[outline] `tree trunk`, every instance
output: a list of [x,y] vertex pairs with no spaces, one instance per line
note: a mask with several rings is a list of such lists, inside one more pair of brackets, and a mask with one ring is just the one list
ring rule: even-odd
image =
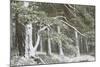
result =
[[[62,43],[60,39],[59,42],[59,55],[64,56],[63,50],[62,47]],[[57,27],[59,35],[61,33],[60,28],[58,25]]]
[[[41,36],[40,41],[40,52],[43,52],[43,48],[42,39],[42,35],[39,36]],[[41,23],[40,25],[40,30],[41,28]]]
[[36,43],[34,47],[34,51],[33,49],[34,55],[39,45],[40,41],[40,36],[38,32],[37,35],[37,39]]
[[38,29],[37,35],[37,39],[34,47],[33,48],[32,41],[32,24],[27,24],[25,28],[26,32],[26,33],[25,37],[26,35],[25,42],[25,57],[27,57],[31,56],[29,57],[33,56],[34,57],[36,53],[36,51],[39,45],[40,41],[40,32],[46,29],[48,27],[46,26],[44,27],[39,30]]
[[18,53],[16,53],[20,56],[24,56],[24,54],[25,48],[24,50],[25,47],[25,43],[24,45],[25,41],[24,34],[25,33],[23,25],[20,23],[19,24],[18,17],[18,13],[16,13],[15,16],[15,48],[13,48],[17,51],[18,49]]
[[34,54],[33,51],[32,38],[32,24],[26,24],[25,29],[25,57],[28,57],[32,54]]
[[76,51],[76,56],[80,56],[80,52],[79,45],[78,33],[79,32],[75,31],[75,35],[76,45],[77,53]]
[[87,52],[85,53],[88,53],[88,47],[87,38],[85,39],[86,45],[86,50]]
[[40,51],[43,52],[43,46],[42,42],[42,38],[41,36],[40,45]]
[[49,37],[49,36],[50,31],[48,27],[48,55],[52,56],[50,55],[52,54],[51,47],[51,41]]

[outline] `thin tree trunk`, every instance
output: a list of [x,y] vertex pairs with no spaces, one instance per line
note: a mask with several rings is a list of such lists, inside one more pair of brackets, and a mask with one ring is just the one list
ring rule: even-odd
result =
[[88,54],[88,48],[87,37],[85,40],[86,44],[86,49]]
[[[64,56],[63,50],[62,47],[62,43],[60,39],[59,42],[59,55]],[[61,33],[60,28],[58,25],[57,27],[59,35]]]
[[79,45],[78,33],[79,32],[75,31],[75,35],[76,45],[77,53],[76,51],[76,56],[80,56],[80,52]]
[[[40,41],[40,52],[43,52],[43,48],[42,39],[42,35],[39,36],[41,36]],[[40,30],[41,28],[41,23],[40,25]]]
[[52,56],[50,55],[52,54],[51,47],[51,41],[49,37],[49,36],[50,31],[48,27],[48,55]]
[[41,37],[40,44],[40,51],[43,52],[43,48],[42,39]]
[[18,30],[17,27],[18,29],[17,23],[18,25],[18,13],[16,13],[15,16],[16,21],[15,22],[15,45],[17,52],[18,50],[18,55],[20,55],[20,53],[18,45],[18,32],[17,34]]

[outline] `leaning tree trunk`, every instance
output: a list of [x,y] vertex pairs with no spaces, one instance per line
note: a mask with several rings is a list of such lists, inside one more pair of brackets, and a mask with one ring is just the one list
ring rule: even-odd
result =
[[76,56],[80,56],[79,42],[78,33],[79,32],[75,31],[75,35],[76,47]]
[[[62,43],[60,39],[59,42],[59,55],[64,56],[63,50],[62,47]],[[59,35],[61,33],[60,28],[58,25],[57,27]]]
[[33,57],[35,55],[40,42],[40,35],[41,34],[37,33],[37,40],[33,50],[33,54],[34,52]]
[[37,35],[37,39],[34,47],[33,48],[32,41],[32,24],[27,24],[25,28],[26,32],[26,34],[25,37],[26,35],[25,42],[25,57],[27,57],[31,56],[29,57],[33,56],[34,58],[35,55],[40,42],[40,32],[46,29],[48,26],[46,26],[42,28],[39,30],[38,29]]
[[26,33],[25,46],[25,56],[27,57],[31,56],[30,57],[34,56],[32,57],[36,56],[35,55],[40,42],[40,35],[38,31],[37,35],[37,39],[34,47],[33,48],[32,41],[32,24],[27,24],[26,27]]

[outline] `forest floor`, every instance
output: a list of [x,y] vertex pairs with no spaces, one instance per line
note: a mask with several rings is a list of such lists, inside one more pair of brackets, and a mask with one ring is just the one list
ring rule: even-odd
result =
[[81,55],[78,57],[72,57],[72,58],[65,56],[61,56],[54,54],[52,56],[48,56],[44,54],[36,55],[40,58],[35,59],[37,58],[27,58],[19,56],[12,56],[11,61],[11,66],[14,67],[12,66],[17,66],[22,65],[20,66],[27,65],[31,65],[44,64],[52,64],[55,63],[53,64],[58,63],[63,63],[76,62],[84,62],[95,61],[95,57],[90,55]]

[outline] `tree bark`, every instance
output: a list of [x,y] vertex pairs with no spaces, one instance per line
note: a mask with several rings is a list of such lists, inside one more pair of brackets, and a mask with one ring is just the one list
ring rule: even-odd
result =
[[[59,42],[59,55],[64,56],[63,50],[62,47],[62,43],[60,39]],[[60,27],[58,26],[57,25],[58,33],[61,34]]]
[[33,51],[32,38],[32,24],[26,24],[25,29],[25,57],[29,57],[29,56],[34,54]]

